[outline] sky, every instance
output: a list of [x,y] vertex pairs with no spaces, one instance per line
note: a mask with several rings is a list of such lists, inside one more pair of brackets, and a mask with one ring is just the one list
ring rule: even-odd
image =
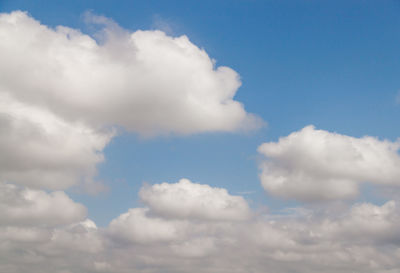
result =
[[400,1],[233,0],[203,1],[97,1],[0,0],[0,218],[0,272],[78,273],[85,272],[263,272],[282,273],[345,272],[398,273],[400,266],[400,197],[400,129],[399,125],[400,103],[400,32]]

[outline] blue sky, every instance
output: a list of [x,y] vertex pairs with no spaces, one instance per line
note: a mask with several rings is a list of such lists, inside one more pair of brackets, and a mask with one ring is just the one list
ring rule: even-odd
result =
[[[144,137],[133,130],[123,129],[102,148],[105,160],[97,165],[97,180],[105,184],[109,190],[98,194],[89,194],[73,187],[62,188],[76,202],[83,204],[88,209],[88,217],[101,227],[107,227],[112,220],[130,208],[149,206],[138,194],[144,184],[174,183],[185,177],[193,182],[227,189],[230,194],[242,196],[253,210],[262,212],[265,207],[274,214],[285,214],[285,210],[292,207],[313,208],[314,202],[308,203],[314,197],[325,202],[325,194],[318,197],[288,190],[276,192],[267,186],[269,182],[260,182],[265,156],[272,158],[273,164],[268,168],[279,171],[294,163],[282,163],[287,156],[297,157],[289,149],[276,159],[269,149],[264,155],[256,149],[263,143],[282,143],[278,140],[295,132],[306,135],[302,128],[312,125],[321,130],[310,134],[317,139],[321,136],[329,138],[333,132],[354,138],[354,143],[366,136],[376,137],[378,142],[364,145],[382,145],[384,138],[395,144],[400,134],[399,118],[400,104],[397,98],[400,93],[400,2],[364,0],[328,1],[306,0],[280,1],[235,0],[201,1],[48,1],[0,0],[0,12],[7,13],[17,10],[25,11],[41,24],[54,28],[60,25],[76,29],[93,37],[99,29],[84,21],[86,12],[111,19],[128,32],[160,29],[171,37],[187,36],[191,43],[206,51],[209,57],[216,60],[216,66],[228,66],[238,73],[242,84],[233,99],[244,104],[246,112],[260,116],[266,125],[251,131],[208,131],[185,135],[178,134]],[[353,197],[344,201],[349,206],[363,202],[371,202],[380,207],[391,198],[379,194],[388,190],[372,175],[369,182],[359,186],[361,194],[355,195],[352,188],[342,194]],[[391,177],[381,183],[395,188]],[[309,169],[303,171],[313,179],[321,174],[308,174]],[[293,138],[292,142],[302,146],[301,140]],[[343,160],[334,155],[331,163]],[[359,174],[350,174],[346,179],[354,179]],[[398,166],[392,154],[393,166]],[[323,132],[330,132],[326,137]]]

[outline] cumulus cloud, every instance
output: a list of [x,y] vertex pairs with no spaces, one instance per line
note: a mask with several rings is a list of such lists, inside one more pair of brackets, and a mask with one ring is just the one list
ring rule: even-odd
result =
[[[399,234],[400,220],[396,202],[391,200],[380,206],[368,203],[356,204],[349,208],[345,208],[303,213],[301,208],[294,209],[292,215],[283,215],[253,214],[253,217],[240,221],[232,219],[222,221],[201,217],[194,217],[188,213],[178,216],[162,211],[143,200],[148,207],[132,209],[111,222],[108,228],[111,237],[125,243],[120,250],[113,252],[113,257],[119,261],[106,263],[115,272],[126,272],[116,264],[123,264],[140,272],[267,272],[310,272],[315,273],[323,271],[331,273],[348,272],[395,272],[399,265],[398,259],[400,253]],[[191,206],[186,201],[179,198],[180,194],[191,197],[200,190],[195,187],[200,185],[186,180],[172,184],[165,183],[142,187],[140,194],[153,194],[154,200],[166,198],[174,191],[177,197],[176,203],[182,202],[182,207]],[[210,190],[203,193],[199,199],[224,200],[225,196],[219,196]],[[184,190],[178,193],[182,183]],[[173,211],[181,211],[178,205]],[[209,189],[214,189],[206,185],[202,185]]]
[[96,165],[103,161],[103,150],[115,133],[114,128],[121,128],[146,136],[170,134],[185,135],[213,131],[235,131],[256,128],[262,124],[261,119],[245,111],[241,103],[233,99],[240,85],[239,75],[230,68],[216,65],[204,50],[191,43],[186,36],[172,37],[160,31],[138,31],[132,32],[123,29],[110,19],[90,14],[85,15],[88,23],[100,26],[100,30],[92,37],[77,30],[62,26],[51,28],[42,24],[24,12],[0,13],[0,106],[0,181],[17,183],[34,187],[60,190],[83,184],[86,190],[96,192],[102,190],[101,184],[95,183]]
[[91,272],[95,272],[96,255],[100,255],[104,248],[104,239],[97,229],[87,227],[87,221],[82,222],[60,227],[48,229],[43,228],[23,227],[12,227],[0,228],[0,254],[2,258],[0,262],[0,271],[9,273],[28,272],[38,273],[43,272],[55,272],[59,273],[72,272],[76,273]]
[[105,244],[104,240],[98,232],[98,229],[96,225],[93,221],[89,219],[85,219],[84,221],[78,222],[58,228],[53,230],[51,240],[44,245],[41,251],[53,254],[57,252],[61,255],[67,252],[87,253],[88,254],[98,253],[103,250]]
[[121,215],[110,223],[110,233],[116,237],[121,239],[122,242],[127,241],[149,243],[149,242],[168,241],[179,238],[179,229],[180,222],[169,221],[158,217],[148,217],[148,209],[137,208],[135,209],[130,209],[128,212]]
[[112,136],[112,132],[101,132],[78,122],[69,122],[55,115],[48,110],[18,102],[12,97],[0,92],[0,181],[13,182],[34,187],[42,187],[52,189],[65,189],[80,182],[89,186],[93,186],[93,177],[96,173],[96,165],[104,160],[102,151]]
[[86,209],[83,205],[76,203],[68,197],[65,193],[60,191],[48,193],[40,190],[35,190],[27,188],[22,188],[12,184],[8,184],[0,183],[0,217],[1,219],[0,226],[6,225],[23,226],[32,226],[36,227],[44,225],[45,226],[53,226],[64,225],[80,221],[86,217]]
[[[0,271],[10,273],[24,272],[61,273],[112,272],[116,273],[141,272],[163,273],[168,272],[234,272],[238,273],[261,272],[289,273],[294,272],[317,273],[321,272],[336,273],[364,272],[369,273],[394,273],[400,267],[400,217],[397,201],[389,201],[382,205],[363,203],[336,210],[309,211],[303,214],[301,208],[294,209],[292,215],[282,215],[256,214],[241,221],[234,219],[221,220],[197,217],[187,214],[178,218],[172,215],[161,213],[151,206],[130,209],[113,220],[107,227],[99,228],[91,220],[85,219],[83,214],[79,217],[63,220],[61,215],[54,216],[49,206],[41,210],[38,205],[27,206],[25,211],[40,210],[40,215],[36,214],[36,219],[41,219],[41,223],[33,221],[31,225],[24,222],[14,221],[2,222],[0,229]],[[0,188],[0,192],[12,192],[18,196],[24,196],[24,192],[32,190],[7,185],[8,189]],[[215,195],[214,188],[208,186],[211,190],[201,194],[207,200],[226,199],[225,195]],[[56,209],[60,203],[51,193],[40,192],[49,196],[44,199]],[[26,197],[12,198],[17,204],[12,204],[4,198],[7,207],[21,207]],[[184,191],[197,192],[196,183]],[[73,206],[74,202],[69,199],[62,207]],[[168,185],[174,189],[181,182]],[[58,225],[53,224],[56,216]]]
[[380,185],[387,185],[398,186],[400,182],[400,157],[398,153],[400,146],[400,141],[393,142],[386,140],[380,140],[376,138],[367,136],[361,138],[357,138],[316,129],[312,126],[307,126],[301,130],[293,133],[286,137],[280,138],[278,142],[263,143],[257,150],[267,158],[261,164],[262,171],[261,178],[262,185],[269,193],[286,198],[292,198],[305,201],[343,199],[355,197],[358,193],[358,185],[363,182],[368,182]]
[[246,112],[241,104],[232,98],[241,84],[237,73],[228,67],[216,67],[214,62],[206,52],[195,45],[185,36],[171,37],[160,31],[143,31],[129,32],[121,29],[110,20],[102,17],[90,16],[92,22],[105,25],[101,43],[75,29],[59,26],[55,30],[42,24],[22,12],[0,15],[0,39],[3,41],[0,46],[0,92],[12,93],[18,100],[46,107],[57,114],[73,121],[82,120],[94,126],[118,125],[143,135],[170,134],[188,134],[211,131],[234,131],[246,128],[256,128],[261,124],[261,120]]
[[171,184],[169,183],[155,184],[151,186],[146,185],[140,191],[139,195],[142,201],[151,208],[151,210],[159,215],[174,218],[192,218],[208,220],[244,220],[250,217],[250,210],[246,201],[240,196],[233,196],[228,193],[226,189],[220,188],[214,188],[204,184],[193,183],[187,179],[181,179],[179,182]]
[[400,232],[397,228],[400,224],[400,215],[398,211],[398,204],[393,200],[387,202],[381,206],[379,206],[369,203],[355,204],[346,215],[338,219],[334,219],[326,220],[321,226],[325,234],[330,234],[334,237],[340,237],[345,240],[358,241],[362,243],[374,242],[378,244],[400,244]]
[[[0,254],[2,258],[0,262],[0,271],[9,273],[25,271],[34,272],[63,272],[66,263],[70,263],[70,268],[77,267],[86,268],[88,259],[94,254],[103,249],[104,239],[100,234],[94,222],[86,218],[87,210],[83,205],[75,202],[68,197],[66,193],[60,191],[48,192],[23,187],[12,184],[0,183]],[[80,272],[86,272],[83,268]]]

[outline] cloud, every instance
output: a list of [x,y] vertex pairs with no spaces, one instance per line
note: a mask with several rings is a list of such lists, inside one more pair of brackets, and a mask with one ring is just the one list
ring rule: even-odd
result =
[[87,211],[83,205],[76,203],[68,197],[65,193],[60,191],[49,193],[39,190],[35,190],[27,188],[22,188],[12,184],[8,184],[0,183],[0,215],[1,219],[0,226],[6,225],[23,226],[32,226],[36,227],[47,226],[53,226],[64,225],[74,223],[85,219]]
[[[266,214],[253,214],[253,217],[240,221],[233,219],[221,221],[212,221],[206,218],[196,218],[188,214],[178,216],[159,212],[157,207],[150,207],[132,209],[111,222],[107,229],[112,231],[111,236],[119,241],[125,242],[121,250],[114,252],[112,257],[118,261],[104,261],[115,272],[125,272],[121,265],[142,272],[262,272],[268,270],[279,273],[298,272],[316,273],[322,271],[331,273],[368,272],[394,272],[399,265],[398,258],[400,254],[399,234],[400,220],[395,201],[390,201],[380,206],[368,203],[356,204],[349,208],[331,208],[303,213],[304,209],[296,208],[293,215],[281,215],[277,217]],[[194,194],[187,189],[178,194],[182,181],[172,184],[165,183],[142,187],[140,195],[146,190],[159,192],[153,198],[171,195],[173,188],[178,196],[188,194],[190,199]],[[199,199],[210,200],[224,199],[224,196],[215,196],[211,190],[203,193]],[[196,184],[183,180],[189,188]],[[188,202],[182,201],[182,207],[186,206]],[[114,228],[118,222],[118,229]]]
[[14,184],[0,183],[0,254],[2,258],[0,262],[0,271],[9,273],[25,271],[34,272],[63,272],[64,263],[70,263],[70,268],[80,267],[79,272],[85,272],[87,260],[91,260],[91,255],[97,254],[103,249],[105,242],[93,221],[86,219],[87,211],[86,207],[70,199],[64,191],[47,192],[18,186]]
[[60,255],[65,255],[65,252],[72,252],[90,254],[95,254],[103,251],[106,243],[104,239],[98,231],[96,224],[90,219],[86,219],[80,222],[76,222],[72,224],[57,228],[52,231],[52,235],[51,240],[44,245],[40,250],[46,253],[53,254],[57,253]]
[[150,186],[144,186],[140,191],[139,195],[142,201],[151,208],[152,211],[158,215],[169,217],[182,218],[191,218],[207,220],[244,220],[250,217],[250,210],[246,201],[240,196],[232,196],[224,188],[214,188],[207,185],[193,183],[187,179],[181,179],[179,182],[172,184],[167,183],[157,184]]
[[400,157],[398,153],[400,146],[400,141],[393,142],[386,140],[380,140],[376,138],[367,136],[361,138],[357,138],[316,129],[312,126],[307,126],[301,130],[293,133],[286,137],[280,138],[278,142],[263,143],[257,150],[266,157],[261,166],[262,171],[261,181],[265,190],[274,195],[306,201],[343,199],[355,197],[358,193],[358,183],[368,182],[380,185],[387,185],[398,186],[400,179]]
[[158,217],[148,217],[148,209],[134,208],[136,209],[130,209],[128,212],[121,215],[110,223],[110,232],[115,238],[120,238],[123,243],[128,241],[135,242],[150,243],[148,242],[169,241],[178,238],[178,231],[180,223],[166,220]]
[[130,32],[121,28],[109,18],[88,13],[85,17],[88,24],[100,26],[94,38],[77,30],[62,26],[51,28],[37,21],[24,12],[0,13],[0,16],[0,77],[0,181],[54,190],[63,190],[77,185],[94,194],[105,188],[95,181],[96,166],[104,160],[102,151],[120,128],[146,136],[173,134],[182,135],[214,131],[226,131],[230,132],[257,128],[263,124],[260,118],[246,112],[242,104],[233,99],[240,85],[239,74],[227,67],[216,67],[214,62],[204,50],[191,43],[186,36],[172,37],[160,31],[142,31]]
[[355,204],[348,213],[339,219],[325,221],[323,225],[321,225],[326,234],[331,234],[332,237],[347,240],[357,241],[360,243],[368,243],[373,242],[377,244],[400,244],[400,232],[397,228],[400,224],[400,215],[398,212],[398,204],[393,200],[387,202],[381,206],[379,206],[369,203]]
[[93,177],[96,173],[96,165],[104,160],[102,151],[112,136],[111,132],[97,131],[81,123],[64,120],[46,109],[18,102],[12,97],[0,92],[0,181],[13,182],[34,187],[42,187],[50,189],[64,189],[79,183],[83,184],[94,189]]
[[27,227],[0,227],[0,254],[2,258],[0,262],[0,272],[14,273],[27,271],[35,273],[44,272],[42,273],[53,272],[61,273],[70,272],[78,273],[89,272],[95,272],[96,256],[101,254],[104,249],[104,239],[96,228],[90,228],[87,224],[88,220],[74,224],[50,229]]
[[141,31],[131,32],[121,29],[109,19],[99,16],[88,15],[88,20],[94,23],[103,25],[101,43],[75,29],[61,26],[53,29],[41,24],[23,12],[15,12],[0,15],[0,35],[2,42],[0,46],[0,92],[12,94],[19,101],[44,107],[67,120],[74,121],[82,121],[96,128],[116,125],[145,136],[163,134],[189,134],[213,131],[233,131],[256,128],[262,124],[261,119],[245,111],[242,104],[232,99],[240,85],[239,75],[230,68],[222,66],[216,68],[215,63],[204,50],[197,47],[185,36],[171,37],[160,31]]
[[[363,203],[341,208],[331,207],[303,213],[304,209],[300,208],[293,210],[294,215],[274,215],[253,213],[252,217],[239,221],[237,219],[213,220],[186,215],[179,218],[166,214],[160,215],[158,211],[149,206],[130,209],[113,220],[107,227],[99,228],[83,215],[63,221],[61,214],[54,216],[52,210],[60,211],[60,199],[69,200],[63,203],[63,210],[73,209],[76,204],[64,194],[56,197],[54,193],[39,192],[48,204],[31,223],[5,220],[0,226],[0,271],[9,273],[26,272],[57,273],[112,272],[116,273],[139,272],[167,273],[172,272],[235,272],[239,273],[256,272],[270,272],[280,273],[299,272],[316,273],[320,272],[337,273],[364,272],[369,273],[394,273],[400,266],[400,218],[397,201],[388,201],[382,205]],[[1,202],[9,207],[25,206],[23,197],[14,198],[14,195],[22,196],[31,189],[8,185],[0,189],[3,195]],[[206,200],[226,199],[225,195],[215,195],[214,188],[201,184],[212,190],[200,194]],[[26,205],[26,211],[31,211],[44,206]],[[168,185],[174,189],[180,182]],[[194,188],[200,184],[190,183]],[[19,205],[9,204],[12,200]],[[58,225],[54,225],[56,218]]]

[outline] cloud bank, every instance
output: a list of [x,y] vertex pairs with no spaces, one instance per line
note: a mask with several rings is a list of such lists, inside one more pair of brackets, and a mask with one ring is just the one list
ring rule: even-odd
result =
[[[237,221],[243,213],[242,206],[237,206],[229,210],[230,219],[220,219],[209,217],[194,217],[189,214],[184,201],[180,207],[174,208],[175,214],[157,210],[156,204],[130,209],[113,220],[107,227],[99,228],[90,220],[86,219],[81,205],[75,203],[62,194],[38,192],[25,188],[17,188],[13,185],[2,185],[16,197],[17,202],[6,200],[1,202],[0,217],[8,220],[0,225],[0,271],[9,273],[24,272],[58,273],[111,272],[116,273],[139,272],[239,272],[266,272],[283,273],[298,272],[317,273],[322,272],[335,273],[344,272],[390,273],[397,272],[400,265],[400,217],[397,202],[392,200],[380,206],[367,203],[356,204],[348,208],[337,208],[333,214],[331,210],[289,214],[285,216],[255,213],[243,220]],[[146,191],[146,195],[159,198],[161,204],[170,197],[170,192],[185,184],[184,192],[190,196],[198,196],[199,188],[208,189],[200,195],[219,211],[226,200],[236,200],[225,190],[185,180],[174,183],[165,183],[142,187],[141,192]],[[69,217],[52,215],[61,204],[70,207]],[[44,202],[31,198],[38,205],[30,206],[25,203],[30,195],[44,195]],[[21,217],[16,220],[8,217],[17,210],[22,210]],[[26,223],[24,213],[29,213],[34,221]],[[43,211],[41,202],[47,203]],[[37,225],[36,219],[41,221],[42,225]]]

